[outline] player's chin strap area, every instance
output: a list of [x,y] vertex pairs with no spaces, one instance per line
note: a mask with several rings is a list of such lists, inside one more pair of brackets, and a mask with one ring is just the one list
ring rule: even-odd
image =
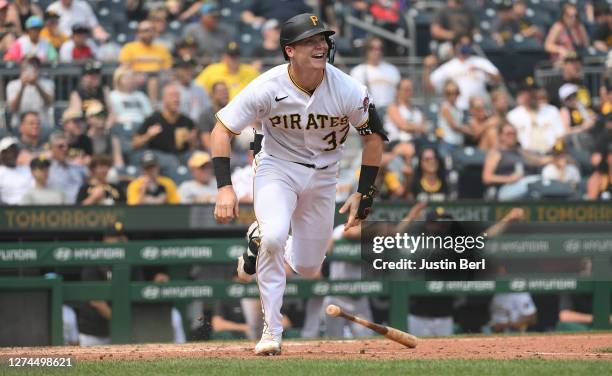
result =
[[336,44],[334,38],[328,36],[326,38],[328,46],[328,59],[327,59],[330,64],[333,64],[334,62],[336,51]]

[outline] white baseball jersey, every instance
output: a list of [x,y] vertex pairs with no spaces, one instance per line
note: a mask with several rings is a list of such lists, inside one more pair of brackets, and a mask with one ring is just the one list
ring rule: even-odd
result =
[[264,136],[263,149],[265,153],[286,161],[313,164],[317,167],[326,167],[339,161],[350,124],[358,129],[367,126],[369,100],[366,87],[330,64],[326,65],[324,78],[312,95],[295,83],[289,72],[289,64],[283,64],[269,70],[254,80],[244,89],[225,107],[216,114],[217,120],[231,132],[237,134],[255,122],[262,123]]

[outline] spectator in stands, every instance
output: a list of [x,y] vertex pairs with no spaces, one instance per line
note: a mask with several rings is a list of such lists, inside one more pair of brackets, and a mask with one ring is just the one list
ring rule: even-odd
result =
[[110,91],[109,99],[110,107],[115,117],[116,122],[130,129],[135,129],[140,126],[143,122],[153,111],[149,98],[142,92],[136,90],[136,83],[134,79],[134,74],[129,68],[120,66],[115,71],[113,75],[113,84],[114,90]]
[[446,180],[446,174],[443,162],[436,150],[432,147],[424,147],[421,151],[419,155],[417,167],[410,194],[411,198],[418,201],[431,202],[437,202],[446,201],[449,197],[449,189]]
[[70,36],[72,32],[73,25],[77,23],[82,23],[90,27],[93,32],[94,38],[99,41],[106,41],[109,36],[102,26],[100,26],[96,17],[90,6],[86,1],[80,0],[58,0],[48,6],[47,10],[55,12],[60,16],[59,23],[60,31],[64,34]]
[[597,22],[596,27],[593,38],[593,46],[599,51],[604,53],[608,53],[612,48],[612,11],[609,6],[609,4],[602,4],[597,10]]
[[550,161],[550,158],[542,157],[524,150],[518,143],[517,131],[511,124],[507,123],[500,129],[499,144],[498,149],[489,151],[485,158],[482,175],[482,180],[485,185],[497,188],[495,193],[497,198],[502,201],[508,201],[520,199],[527,193],[527,188],[528,184],[539,180],[540,176],[525,176],[525,171],[524,162],[528,162],[533,165],[541,166]]
[[59,15],[52,11],[46,11],[44,15],[44,26],[41,32],[40,37],[49,41],[54,48],[59,52],[61,45],[69,39],[69,37],[62,33],[59,29]]
[[578,86],[574,84],[568,83],[560,87],[559,92],[559,96],[563,104],[560,111],[564,129],[566,140],[573,148],[587,150],[592,149],[593,141],[590,134],[586,132],[592,128],[595,124],[596,120],[595,114],[583,106],[577,99]]
[[612,146],[608,145],[608,148],[597,167],[596,171],[589,177],[587,184],[587,198],[591,200],[612,200]]
[[565,3],[562,8],[559,20],[556,21],[550,29],[546,38],[544,48],[550,54],[553,62],[561,62],[571,53],[580,56],[584,55],[587,49],[590,45],[590,40],[585,26],[581,23],[576,5],[571,3]]
[[227,45],[232,39],[235,31],[228,25],[222,22],[220,16],[220,11],[217,5],[211,2],[201,5],[200,12],[200,18],[198,22],[194,22],[186,26],[183,33],[183,38],[186,39],[190,38],[196,42],[197,46],[197,54],[200,58],[204,58],[208,62],[216,61],[219,59]]
[[309,12],[313,10],[302,0],[254,0],[249,3],[250,7],[242,12],[241,17],[242,22],[253,27],[253,28],[258,29],[269,19],[275,19],[282,23],[297,14]]
[[490,61],[482,57],[474,56],[472,47],[473,41],[471,36],[467,34],[460,34],[453,41],[453,45],[455,53],[455,57],[434,70],[429,76],[431,84],[436,91],[441,92],[445,84],[449,80],[455,80],[460,90],[460,95],[457,100],[457,107],[462,110],[467,110],[469,106],[469,98],[473,96],[480,96],[488,100],[487,83],[494,84],[500,82],[502,79],[498,70]]
[[219,81],[213,84],[211,90],[211,103],[210,107],[203,111],[200,116],[197,123],[198,139],[202,149],[206,151],[211,151],[211,141],[210,134],[217,121],[215,115],[221,108],[225,107],[229,101],[229,90],[225,82]]
[[0,0],[0,52],[3,56],[8,49],[14,42],[21,33],[20,23],[16,12],[11,4],[6,0]]
[[262,71],[264,62],[269,65],[276,65],[281,64],[285,61],[280,51],[280,23],[275,19],[268,19],[262,26],[261,33],[262,31],[263,40],[261,44],[255,47],[252,54],[255,59],[252,64],[258,71]]
[[197,50],[197,44],[192,37],[187,37],[179,40],[175,43],[174,56],[178,59],[196,59],[198,55]]
[[33,56],[37,57],[42,63],[53,63],[57,61],[57,52],[48,40],[40,38],[41,31],[44,25],[43,19],[38,16],[30,16],[26,22],[26,33],[18,38],[16,41],[11,44],[4,56],[4,61],[10,61],[19,62],[26,58]]
[[517,1],[504,0],[498,5],[497,12],[497,17],[494,22],[492,28],[492,36],[499,46],[503,47],[508,40],[516,35],[520,35],[526,38],[535,38],[542,42],[543,36],[542,31],[536,26],[530,24],[525,16],[527,5],[525,0]]
[[62,127],[64,134],[68,141],[68,158],[72,163],[83,166],[87,165],[93,153],[93,149],[91,141],[85,133],[85,127],[83,113],[79,110],[74,110],[69,108],[62,114]]
[[181,203],[191,204],[196,203],[214,203],[215,201],[217,192],[216,181],[214,177],[212,165],[212,160],[209,154],[201,151],[196,151],[189,159],[188,164],[193,180],[183,182],[179,187],[179,195],[181,199]]
[[564,143],[560,141],[555,144],[552,151],[553,158],[552,159],[552,163],[547,164],[542,171],[542,179],[547,180],[553,180],[569,184],[575,187],[580,182],[581,178],[579,169],[571,161],[566,151],[566,147]]
[[31,3],[30,0],[14,0],[13,4],[20,21],[21,29],[26,29],[25,25],[29,17],[34,16],[43,17],[43,13],[40,7],[36,4]]
[[122,150],[120,141],[117,136],[112,135],[109,128],[105,126],[107,122],[106,113],[103,107],[98,104],[89,107],[86,114],[87,136],[91,142],[92,150],[92,155],[108,155],[112,157],[112,165],[115,167],[120,168],[124,166],[124,162],[122,154]]
[[32,159],[30,163],[31,174],[34,180],[34,186],[23,195],[21,202],[22,205],[62,205],[66,203],[65,197],[63,192],[49,187],[48,184],[50,161],[44,157],[40,156]]
[[174,47],[174,43],[176,38],[175,34],[168,30],[168,12],[166,8],[162,7],[158,7],[151,10],[149,13],[148,19],[152,24],[155,31],[155,38],[153,43],[160,44],[164,45],[170,52]]
[[407,78],[402,78],[397,85],[395,100],[387,108],[384,127],[387,132],[390,141],[409,142],[424,135],[427,131],[427,120],[420,109],[412,104],[413,95],[413,84],[411,80]]
[[450,80],[445,83],[443,91],[444,99],[440,107],[436,133],[441,140],[440,145],[440,152],[445,157],[452,154],[456,150],[464,144],[464,135],[469,134],[469,129],[463,125],[463,111],[457,106],[458,98],[461,92],[458,85],[453,81]]
[[140,86],[145,86],[150,99],[154,102],[157,102],[159,81],[159,74],[172,68],[172,58],[169,50],[163,45],[158,43],[154,43],[155,32],[153,25],[150,21],[141,21],[138,26],[136,40],[128,43],[122,47],[119,58],[119,62],[135,72],[142,73],[145,77]]
[[194,82],[195,70],[196,61],[192,58],[187,59],[179,58],[175,61],[174,70],[177,81],[181,91],[180,96],[180,112],[188,116],[192,121],[196,122],[204,110],[210,106],[210,99],[205,90]]
[[70,94],[69,103],[68,107],[74,111],[86,112],[89,106],[101,104],[106,109],[108,109],[107,99],[109,94],[109,88],[103,84],[101,76],[102,70],[102,63],[98,61],[88,61],[83,65],[82,74],[78,86]]
[[159,175],[160,170],[160,166],[154,153],[150,151],[146,151],[142,156],[141,161],[142,175],[137,178],[128,185],[127,192],[127,205],[156,204],[179,204],[180,200],[175,183],[171,179]]
[[[472,35],[477,29],[476,21],[471,11],[462,4],[461,0],[448,0],[446,6],[441,7],[434,17],[430,26],[430,30],[432,38],[443,44],[448,41],[442,49],[450,49],[450,43],[460,35]],[[444,51],[439,51],[439,55],[445,55]]]
[[232,181],[237,197],[239,203],[253,203],[253,186],[254,170],[252,165],[254,158],[253,151],[247,151],[247,163],[243,166],[235,168],[231,176]]
[[39,116],[37,112],[27,111],[22,114],[19,126],[19,146],[21,151],[18,158],[18,165],[29,165],[32,158],[37,157],[42,152],[43,152],[45,140],[42,136],[40,120]]
[[469,132],[468,142],[465,144],[476,146],[482,150],[490,150],[497,147],[498,131],[495,121],[496,120],[488,115],[487,105],[483,97],[475,96],[470,98],[469,113],[470,114],[469,121],[467,125]]
[[14,127],[18,126],[20,114],[29,111],[38,112],[43,127],[50,128],[54,126],[53,122],[49,115],[49,109],[54,100],[54,93],[55,87],[53,81],[40,76],[40,60],[34,56],[21,62],[20,67],[20,75],[18,79],[10,81],[6,89],[6,98],[12,115],[10,124]]
[[380,38],[372,37],[366,40],[364,44],[364,49],[365,59],[364,63],[358,65],[353,68],[350,73],[351,76],[366,86],[375,103],[381,114],[385,113],[387,107],[394,101],[397,86],[401,78],[399,70],[393,65],[383,60],[383,53],[384,47],[383,42]]
[[20,152],[18,140],[11,135],[0,140],[0,203],[7,205],[15,205],[20,203],[24,195],[33,185],[32,177],[28,166],[17,166],[17,159]]
[[505,90],[501,89],[496,89],[491,94],[491,100],[492,110],[491,121],[497,130],[501,129],[501,127],[506,121],[507,114],[509,110],[509,103],[508,96]]
[[258,76],[257,70],[250,65],[241,63],[240,58],[240,50],[237,42],[233,41],[227,44],[226,49],[219,63],[211,64],[202,71],[196,79],[196,83],[200,85],[210,94],[212,91],[212,85],[219,81],[225,82],[228,87],[230,96],[230,100],[234,97],[249,83]]
[[531,79],[520,87],[517,96],[517,102],[519,105],[508,113],[507,120],[518,130],[518,140],[523,149],[530,151],[543,154],[549,152],[560,137],[563,137],[565,132],[560,113],[554,106],[544,105],[539,105],[537,97],[537,88]]
[[591,96],[589,90],[586,86],[584,80],[582,63],[580,59],[576,54],[570,53],[563,59],[562,70],[562,77],[559,79],[553,79],[546,88],[548,92],[549,98],[552,104],[557,107],[561,107],[562,105],[559,95],[559,90],[562,85],[567,83],[571,83],[578,86],[578,91],[577,95],[578,99],[586,108],[590,108],[592,104]]
[[89,38],[90,36],[90,29],[86,24],[75,23],[72,28],[72,35],[69,40],[63,44],[60,50],[60,62],[65,63],[80,62],[88,60],[93,60],[97,59],[98,50],[97,46],[93,40]]
[[161,111],[155,111],[153,114],[146,118],[134,137],[132,143],[133,149],[140,149],[145,147],[149,149],[155,150],[157,155],[164,159],[163,164],[169,157],[176,160],[176,164],[174,168],[178,167],[178,158],[183,157],[185,153],[195,146],[196,142],[196,135],[195,126],[192,120],[180,112],[180,87],[175,83],[170,83],[164,86],[162,94],[162,107]]
[[63,192],[65,196],[67,205],[76,203],[76,197],[79,189],[85,180],[87,173],[85,168],[81,165],[74,164],[69,161],[69,150],[68,137],[62,132],[53,132],[49,139],[51,158],[51,165],[49,175],[49,187],[58,189]]
[[90,177],[88,181],[81,186],[77,195],[77,203],[84,205],[113,205],[125,202],[126,198],[124,192],[117,186],[108,182],[107,177],[110,170],[113,166],[113,160],[109,155],[99,154],[93,156],[89,164]]

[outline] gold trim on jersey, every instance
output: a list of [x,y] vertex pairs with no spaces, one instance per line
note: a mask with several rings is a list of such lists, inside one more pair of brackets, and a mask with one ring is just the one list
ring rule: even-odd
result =
[[291,73],[290,66],[290,64],[288,64],[288,68],[287,69],[290,80],[297,89],[298,89],[309,96],[312,96],[316,90],[321,84],[323,81],[325,77],[325,68],[323,71],[323,76],[321,80],[317,85],[311,92],[305,89],[298,84],[294,79]]
[[237,133],[232,130],[222,121],[218,115],[219,114],[215,114],[215,117],[218,122],[231,133],[235,135],[240,135],[240,133]]
[[360,125],[355,127],[355,129],[361,129],[367,127],[368,123],[369,123],[369,119],[367,117],[366,120]]

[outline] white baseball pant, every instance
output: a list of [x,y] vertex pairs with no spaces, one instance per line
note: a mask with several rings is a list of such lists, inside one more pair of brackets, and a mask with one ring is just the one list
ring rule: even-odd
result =
[[[272,334],[282,334],[281,313],[282,300],[286,283],[284,261],[297,273],[307,278],[312,277],[319,271],[332,235],[334,217],[336,181],[338,163],[323,169],[314,169],[293,162],[281,160],[262,152],[258,154],[255,162],[254,195],[254,209],[261,230],[262,238],[257,260],[257,278],[264,315],[264,324]],[[290,228],[292,235],[292,243],[285,248]]]

